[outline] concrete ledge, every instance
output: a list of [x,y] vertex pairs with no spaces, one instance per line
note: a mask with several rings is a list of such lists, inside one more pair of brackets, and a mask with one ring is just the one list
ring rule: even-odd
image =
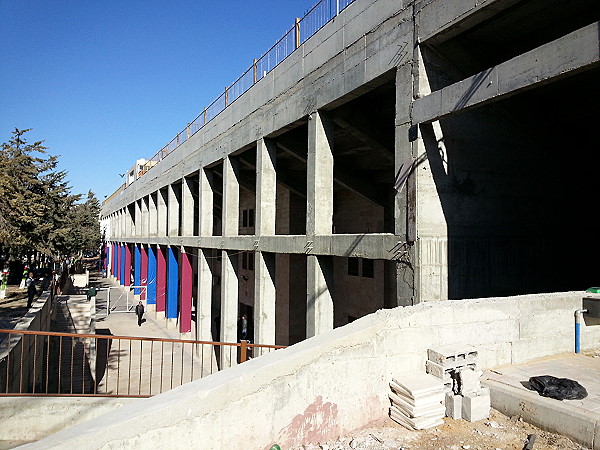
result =
[[26,439],[30,441],[35,441],[51,434],[113,411],[124,405],[144,400],[124,398],[117,399],[113,398],[66,398],[44,397],[1,397],[0,402],[0,441],[22,441]]
[[585,446],[594,449],[600,449],[600,438],[596,438],[600,425],[600,413],[585,412],[569,404],[552,399],[543,397],[529,391],[525,388],[519,388],[505,384],[495,380],[488,379],[481,382],[490,389],[492,407],[508,416],[520,415],[524,421],[537,426],[542,429],[564,435]]

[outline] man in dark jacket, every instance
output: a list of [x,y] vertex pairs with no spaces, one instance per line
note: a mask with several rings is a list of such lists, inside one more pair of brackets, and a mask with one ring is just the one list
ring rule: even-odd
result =
[[25,284],[27,288],[28,294],[28,303],[27,308],[30,309],[32,305],[34,297],[37,291],[36,286],[36,282],[33,276],[33,272],[29,272],[28,277],[25,282]]
[[136,307],[135,311],[138,318],[138,326],[141,326],[142,322],[142,317],[144,313],[144,307],[142,301],[139,301],[138,305]]

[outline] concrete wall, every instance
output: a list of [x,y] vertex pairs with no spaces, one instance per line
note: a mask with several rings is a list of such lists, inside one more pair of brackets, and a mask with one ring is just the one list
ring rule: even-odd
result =
[[[478,348],[480,368],[523,362],[544,356],[573,350],[573,312],[582,306],[583,291],[513,297],[425,303],[412,307],[377,311],[350,324],[165,393],[137,403],[51,436],[25,448],[159,448],[248,449],[267,449],[275,442],[282,447],[326,440],[387,417],[389,382],[392,376],[424,371],[428,348],[452,344],[469,344]],[[583,348],[598,348],[600,341],[600,326],[582,325]]]
[[[43,365],[41,363],[44,352],[44,346],[41,338],[30,335],[8,334],[0,346],[0,388],[2,392],[30,392],[34,384],[42,383],[41,377]],[[46,331],[50,330],[51,310],[51,303],[49,299],[49,292],[45,290],[37,299],[25,315],[15,326],[14,330]],[[34,374],[34,360],[37,361]],[[8,377],[8,391],[6,385]]]
[[135,403],[139,399],[115,398],[54,398],[32,397],[2,397],[0,401],[0,446],[3,441],[12,441],[16,443],[32,442],[62,430],[110,412],[124,405]]

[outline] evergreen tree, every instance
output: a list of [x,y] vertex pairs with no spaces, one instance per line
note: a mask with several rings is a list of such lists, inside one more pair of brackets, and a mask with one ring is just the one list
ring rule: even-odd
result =
[[33,250],[38,250],[56,259],[63,255],[67,256],[80,254],[85,251],[93,251],[98,249],[101,241],[99,223],[100,203],[90,190],[85,203],[77,203],[82,196],[71,194],[66,178],[66,172],[57,170],[58,156],[46,156],[46,149],[40,140],[29,145],[23,136],[28,130],[15,129],[8,143],[3,143],[0,152],[0,246],[10,249],[12,256],[19,256]]

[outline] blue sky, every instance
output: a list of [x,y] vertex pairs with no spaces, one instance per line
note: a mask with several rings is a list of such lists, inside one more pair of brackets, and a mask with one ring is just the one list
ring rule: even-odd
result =
[[29,142],[44,140],[49,153],[60,156],[60,169],[67,171],[73,193],[85,194],[91,188],[101,200],[119,187],[123,180],[119,175],[131,167],[138,158],[150,158],[190,122],[257,59],[264,53],[293,25],[295,17],[302,17],[318,0],[257,0],[213,1],[145,0],[0,0],[0,142],[7,142],[14,128],[33,128],[26,136]]

